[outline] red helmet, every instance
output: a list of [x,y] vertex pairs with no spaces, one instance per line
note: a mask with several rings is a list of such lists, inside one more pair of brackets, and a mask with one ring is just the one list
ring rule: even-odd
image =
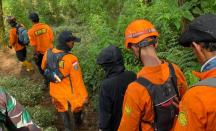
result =
[[17,19],[13,16],[8,16],[6,19],[7,22],[10,23],[14,23],[16,20]]
[[126,29],[125,32],[125,41],[126,49],[130,49],[129,44],[129,43],[136,44],[143,40],[144,39],[148,37],[153,36],[159,37],[159,34],[158,33],[152,24],[148,21],[140,19],[141,20],[136,20],[131,23],[130,24]]

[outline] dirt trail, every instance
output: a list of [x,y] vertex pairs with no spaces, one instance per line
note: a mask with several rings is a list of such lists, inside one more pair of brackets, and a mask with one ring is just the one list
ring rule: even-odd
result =
[[[28,77],[35,83],[37,83],[41,84],[43,80],[43,79],[39,72],[37,67],[34,63],[34,62],[32,58],[28,59],[35,69],[34,71],[28,72],[26,71],[26,67],[23,67],[19,61],[17,60],[14,49],[3,52],[4,51],[0,50],[0,73],[6,76],[14,75],[15,76],[19,78]],[[44,97],[41,101],[39,105],[40,105],[44,108],[50,110],[55,110],[57,119],[53,122],[52,126],[56,127],[59,130],[57,131],[62,131],[65,129],[64,128],[60,114],[56,111],[54,106],[51,101],[52,99],[50,95],[49,94],[49,89],[47,86],[44,90]],[[86,116],[86,118],[82,127],[80,127],[79,131],[95,131],[98,129],[96,128],[98,121],[98,116],[97,112],[93,111],[89,106],[84,106],[83,111],[85,112]],[[71,117],[71,123],[73,123],[72,113],[70,113]]]

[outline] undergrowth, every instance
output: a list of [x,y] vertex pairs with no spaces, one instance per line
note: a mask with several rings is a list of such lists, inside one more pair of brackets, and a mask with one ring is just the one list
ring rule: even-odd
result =
[[16,99],[26,108],[34,122],[39,125],[42,129],[44,131],[53,131],[58,130],[56,128],[51,126],[53,121],[57,120],[56,119],[56,115],[55,117],[54,111],[48,110],[45,109],[40,106],[38,106],[39,103],[43,97],[43,90],[44,86],[40,84],[35,84],[27,78],[27,77],[23,79],[19,79],[14,76],[3,76],[1,73],[0,75],[0,87],[2,88]]

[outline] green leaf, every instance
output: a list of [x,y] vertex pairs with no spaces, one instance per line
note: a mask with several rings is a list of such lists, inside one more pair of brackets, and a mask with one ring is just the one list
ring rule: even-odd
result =
[[183,6],[184,11],[185,10],[189,10],[191,8],[192,4],[191,2],[186,2]]
[[201,2],[201,7],[203,8],[208,7],[208,2],[204,1]]
[[191,22],[194,18],[193,15],[189,12],[191,11],[184,11],[183,13],[183,17],[189,19]]
[[197,7],[195,8],[191,11],[195,14],[203,14],[203,12]]
[[199,0],[192,0],[193,3],[195,3]]
[[182,22],[178,19],[173,19],[173,22],[177,29],[179,29],[181,25],[180,22]]

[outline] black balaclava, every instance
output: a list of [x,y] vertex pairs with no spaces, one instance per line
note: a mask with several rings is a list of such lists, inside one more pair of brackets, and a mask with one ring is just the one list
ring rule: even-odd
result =
[[59,37],[58,40],[58,45],[56,47],[57,49],[62,50],[65,52],[67,52],[71,51],[71,49],[65,41],[66,40],[64,40]]
[[62,50],[66,52],[68,52],[73,48],[70,48],[66,42],[72,42],[70,41],[76,42],[80,42],[81,40],[81,39],[76,37],[72,31],[64,31],[60,33],[58,39],[58,44],[56,48],[60,50]]

